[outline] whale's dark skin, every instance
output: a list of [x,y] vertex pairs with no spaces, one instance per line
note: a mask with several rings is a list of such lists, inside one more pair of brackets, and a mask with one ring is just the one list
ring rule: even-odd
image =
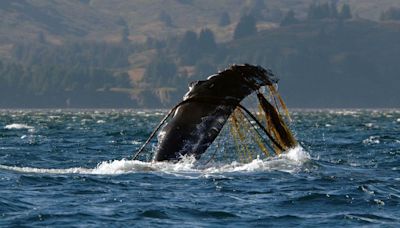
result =
[[169,161],[178,160],[184,155],[194,155],[197,159],[202,155],[215,139],[223,127],[228,118],[242,100],[253,92],[263,86],[270,85],[278,81],[271,72],[259,66],[247,65],[235,65],[215,75],[210,76],[207,80],[194,82],[190,86],[189,92],[185,95],[184,100],[181,104],[175,111],[171,119],[159,133],[159,143],[158,148],[154,157],[154,161]]

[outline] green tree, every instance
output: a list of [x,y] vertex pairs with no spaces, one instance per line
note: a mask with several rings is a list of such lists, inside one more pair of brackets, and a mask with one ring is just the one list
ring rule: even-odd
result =
[[219,21],[219,26],[224,27],[230,24],[231,22],[231,20],[229,15],[225,10],[221,15]]
[[168,13],[163,10],[163,11],[160,12],[159,16],[159,20],[164,23],[167,27],[173,27],[173,22],[171,17]]
[[392,7],[390,8],[386,11],[382,12],[380,19],[384,21],[385,20],[396,20],[400,21],[400,8],[396,8]]
[[297,18],[296,20],[295,14],[293,10],[289,10],[283,19],[280,24],[281,26],[285,26],[295,24],[299,22]]
[[191,65],[195,63],[199,57],[200,53],[200,49],[198,43],[198,38],[196,33],[192,31],[187,31],[180,42],[179,41],[178,52],[180,56],[181,62],[181,63],[185,65]]
[[338,18],[339,13],[337,9],[337,6],[336,1],[332,1],[330,5],[330,17],[333,18]]
[[236,39],[234,40],[239,39],[253,35],[257,33],[256,22],[255,18],[251,15],[245,15],[240,18],[239,22],[235,28],[233,38]]
[[343,5],[340,12],[339,17],[339,18],[344,20],[349,19],[353,18],[352,17],[351,9],[349,5],[347,4],[343,4]]
[[210,29],[202,29],[199,35],[198,41],[198,45],[201,51],[205,53],[207,53],[215,51],[217,47],[214,34]]
[[250,7],[250,11],[246,14],[251,15],[258,20],[262,20],[264,15],[263,16],[263,12],[266,8],[266,6],[264,0],[255,0],[251,1],[252,5]]
[[124,27],[122,30],[121,35],[122,39],[121,37],[121,42],[126,43],[128,43],[130,41],[129,38],[129,33],[130,35],[129,29],[128,27]]
[[151,61],[151,62],[146,68],[144,77],[144,81],[150,84],[155,87],[161,87],[176,86],[171,82],[173,82],[175,77],[177,77],[177,67],[175,63],[161,53],[156,57]]
[[331,16],[331,10],[329,4],[327,3],[322,4],[318,3],[314,3],[310,5],[310,6],[307,13],[307,18],[310,20],[318,20],[328,18],[332,17]]

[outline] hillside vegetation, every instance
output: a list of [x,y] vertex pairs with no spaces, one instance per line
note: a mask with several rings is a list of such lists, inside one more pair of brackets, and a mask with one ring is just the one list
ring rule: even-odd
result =
[[281,92],[291,107],[399,107],[400,66],[397,62],[400,57],[400,13],[398,1],[390,0],[374,1],[370,0],[358,1],[268,0],[256,0],[252,1],[230,0],[213,1],[209,0],[131,1],[81,0],[61,1],[22,0],[20,1],[0,1],[0,107],[169,107],[185,94],[189,81],[200,80],[235,63],[249,63],[271,68],[281,79]]

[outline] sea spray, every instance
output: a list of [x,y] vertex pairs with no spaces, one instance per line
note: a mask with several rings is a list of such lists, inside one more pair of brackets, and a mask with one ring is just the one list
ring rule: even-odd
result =
[[237,172],[258,172],[274,170],[279,170],[289,172],[293,172],[305,162],[310,159],[310,155],[299,146],[290,150],[285,154],[279,156],[266,159],[261,159],[257,158],[247,163],[240,163],[235,161],[228,164],[220,163],[213,163],[213,166],[208,166],[207,168],[203,168],[196,166],[196,159],[192,156],[184,156],[180,161],[175,163],[171,162],[144,162],[136,160],[129,160],[125,159],[108,161],[104,161],[100,163],[93,169],[78,167],[62,169],[48,169],[33,167],[21,167],[0,165],[0,169],[8,170],[25,173],[56,174],[83,174],[106,175],[118,175],[139,172],[148,172],[181,173],[205,174]]

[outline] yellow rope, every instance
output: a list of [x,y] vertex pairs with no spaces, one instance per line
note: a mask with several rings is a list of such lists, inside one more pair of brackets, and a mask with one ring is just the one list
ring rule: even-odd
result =
[[[240,116],[240,122],[246,131],[247,132],[249,133],[249,137],[251,137],[257,144],[260,149],[267,157],[270,156],[270,153],[266,147],[260,135],[258,133],[257,135],[257,130],[249,122],[244,120],[245,118],[245,116],[241,109],[236,112],[238,113],[236,114]],[[254,159],[254,153],[250,153],[252,152],[248,149],[247,150],[249,159]]]
[[[297,142],[292,133],[288,127],[283,120],[281,115],[279,113],[274,106],[270,105],[269,104],[268,111],[270,114],[269,116],[268,113],[265,113],[266,121],[267,121],[268,129],[275,139],[277,141],[283,146],[284,146],[284,150],[286,150],[293,146],[297,144]],[[277,127],[280,126],[284,133],[282,136],[281,134],[276,127]],[[276,116],[277,120],[273,120],[270,115]],[[283,152],[277,148],[273,148],[276,149],[278,153]]]
[[242,162],[245,160],[244,157],[243,149],[241,144],[239,143],[238,128],[237,120],[235,116],[235,113],[233,113],[230,119],[231,126],[230,128],[232,137],[233,137],[235,143],[236,151],[237,154],[239,158]]
[[237,109],[236,116],[239,117],[239,127],[238,131],[240,139],[242,144],[245,149],[244,152],[245,152],[245,156],[247,156],[247,161],[249,162],[253,160],[253,158],[252,153],[248,147],[248,145],[246,142],[246,132],[248,133],[250,128],[244,118],[245,118],[244,115],[240,109]]
[[[248,121],[244,121],[245,115],[244,117],[244,113],[240,110],[237,111],[240,113],[240,114],[243,125],[245,125],[246,131],[250,133],[250,137],[251,137],[254,139],[261,150],[266,156],[270,156],[270,154],[259,135],[257,134],[256,130]],[[251,159],[253,159],[253,153],[251,153]]]
[[270,155],[270,153],[262,141],[260,137],[257,133],[253,132],[255,131],[253,129],[252,134],[253,138],[255,139],[259,147],[266,156],[269,157]]
[[242,113],[240,109],[236,109],[233,116],[234,124],[234,126],[236,130],[237,139],[238,143],[242,149],[241,151],[243,160],[249,162],[254,159],[253,158],[253,154],[249,148],[247,143],[246,142],[246,132],[249,132],[250,126],[244,124],[248,123],[243,119],[245,118],[243,113]]
[[[271,150],[278,155],[293,145],[297,144],[296,140],[293,136],[290,130],[283,120],[281,112],[279,110],[279,106],[283,109],[285,114],[291,121],[290,116],[287,108],[281,97],[273,86],[268,86],[269,90],[269,95],[268,93],[269,101],[266,98],[267,106],[265,107],[260,103],[261,101],[258,102],[258,113],[255,107],[256,117],[269,133],[278,143],[284,147],[283,150],[272,144],[272,148],[268,148],[262,138],[254,127],[246,118],[245,114],[238,108],[234,110],[229,120],[230,126],[230,132],[233,138],[235,144],[237,157],[241,162],[249,162],[257,156],[261,152],[265,154],[266,157],[271,156]],[[249,147],[248,142],[250,139],[258,145],[259,150],[255,147],[253,145]],[[276,101],[278,98],[280,105]]]
[[280,104],[284,111],[286,116],[287,116],[289,121],[293,121],[292,120],[291,118],[287,107],[279,93],[278,93],[273,85],[272,86],[268,86],[271,92],[272,93],[273,93],[275,97],[277,97],[280,103]]

